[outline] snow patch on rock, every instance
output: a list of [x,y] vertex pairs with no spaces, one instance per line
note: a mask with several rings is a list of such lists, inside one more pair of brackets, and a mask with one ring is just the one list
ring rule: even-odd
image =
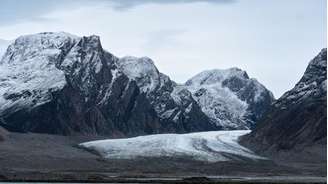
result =
[[237,95],[228,88],[223,86],[222,82],[228,78],[235,77],[243,78],[248,75],[244,71],[234,68],[230,69],[224,70],[211,70],[202,72],[186,82],[186,87],[193,95],[193,96],[201,106],[203,112],[210,117],[213,122],[226,128],[241,129],[248,129],[246,123],[241,125],[237,120],[243,120],[244,115],[247,113],[248,104],[240,99],[239,99]]
[[21,36],[14,41],[8,48],[0,63],[0,104],[1,110],[16,107],[16,106],[22,108],[39,105],[48,101],[51,99],[51,92],[63,88],[66,83],[64,72],[58,69],[55,62],[63,53],[62,47],[69,42],[72,43],[78,38],[67,33],[59,32],[61,33],[42,33],[34,35]]
[[[249,129],[253,120],[249,120],[251,102],[253,104],[261,103],[264,99],[265,94],[268,92],[266,88],[255,79],[251,79],[246,72],[238,68],[231,68],[229,69],[220,69],[208,70],[200,73],[193,77],[185,83],[185,88],[189,90],[193,94],[193,98],[196,99],[202,110],[217,126],[221,126],[225,129]],[[270,96],[273,100],[273,96]]]
[[160,83],[160,74],[156,67],[151,59],[147,57],[143,57],[139,58],[131,56],[127,56],[119,59],[117,63],[119,70],[123,71],[130,79],[135,80],[137,81],[138,85],[141,89],[142,91],[146,93],[151,91],[155,89]]

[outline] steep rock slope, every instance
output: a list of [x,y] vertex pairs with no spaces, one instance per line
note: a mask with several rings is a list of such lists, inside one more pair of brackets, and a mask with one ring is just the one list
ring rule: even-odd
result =
[[210,119],[212,123],[225,129],[249,129],[253,127],[255,123],[267,110],[274,99],[272,93],[256,80],[249,78],[246,72],[237,68],[231,68],[224,70],[210,70],[202,72],[193,77],[185,83],[185,88],[192,92],[193,96],[199,104],[203,111]]
[[152,60],[146,57],[139,58],[128,56],[117,60],[118,68],[130,78],[137,81],[138,85],[144,93],[146,93],[148,98],[154,107],[157,113],[162,120],[175,122],[189,129],[200,129],[199,124],[201,120],[203,129],[206,127],[210,130],[219,129],[251,129],[255,121],[265,112],[273,100],[273,95],[262,85],[254,79],[249,79],[246,72],[237,68],[233,68],[226,70],[214,70],[202,72],[191,79],[187,81],[185,85],[178,85],[167,76],[159,72]]
[[222,127],[211,124],[208,117],[202,112],[199,106],[188,90],[178,87],[178,85],[167,76],[159,72],[151,59],[146,57],[140,58],[129,56],[118,59],[117,63],[118,69],[127,75],[131,80],[135,80],[143,93],[145,93],[157,114],[164,123],[167,130],[171,132],[177,132],[175,130],[179,130],[178,132],[205,131],[222,129]]
[[284,94],[283,96],[273,103],[269,112],[261,119],[252,133],[242,138],[242,142],[245,144],[254,145],[253,147],[259,150],[292,150],[298,148],[304,148],[308,146],[313,146],[317,145],[326,146],[327,136],[326,128],[327,126],[327,106],[326,102],[327,96],[327,49],[323,49],[309,64],[301,80],[296,84],[294,88]]
[[58,134],[103,134],[115,136],[133,135],[151,133],[157,133],[160,126],[158,117],[146,98],[139,90],[137,84],[122,73],[118,71],[115,65],[116,57],[102,49],[99,37],[95,36],[85,37],[78,37],[65,33],[42,33],[33,35],[21,36],[10,45],[0,63],[0,119],[1,125],[10,130],[17,131],[27,131]]
[[29,131],[42,133],[65,134],[99,134],[117,136],[128,136],[168,132],[174,132],[181,133],[186,132],[216,130],[221,128],[210,123],[208,118],[202,111],[188,90],[174,88],[178,86],[165,75],[159,72],[153,63],[149,58],[140,58],[130,57],[118,58],[102,49],[99,37],[95,36],[85,37],[79,37],[64,32],[60,33],[43,33],[19,37],[9,47],[0,63],[0,124],[9,130],[25,132]]
[[118,58],[103,49],[98,36],[80,37],[61,32],[62,33],[43,33],[18,37],[9,47],[0,62],[0,125],[11,131],[29,131],[42,133],[65,134],[98,134],[116,136],[128,136],[170,132],[179,133],[227,129],[250,129],[255,120],[259,118],[273,98],[270,92],[255,80],[249,78],[245,72],[235,68],[228,70],[215,70],[208,72],[204,72],[190,80],[184,85],[178,85],[167,76],[159,72],[151,59],[145,57],[141,58],[131,57]]

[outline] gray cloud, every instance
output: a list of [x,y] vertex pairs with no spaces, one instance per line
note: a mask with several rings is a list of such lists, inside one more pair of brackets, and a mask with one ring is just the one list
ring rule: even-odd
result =
[[190,3],[201,2],[217,4],[231,3],[236,0],[95,0],[91,1],[85,0],[0,0],[0,24],[3,25],[13,24],[26,21],[33,19],[38,19],[42,15],[55,10],[60,9],[62,10],[73,9],[83,6],[94,5],[92,4],[103,3],[108,4],[108,6],[117,10],[123,11],[137,6],[149,4],[162,4],[185,3]]
[[112,3],[113,6],[114,4],[114,8],[118,10],[124,10],[136,7],[136,6],[148,4],[164,4],[183,3],[193,3],[200,2],[204,3],[223,4],[227,4],[235,2],[235,0],[124,0],[126,1],[120,0],[103,0],[104,2],[108,2]]
[[[13,24],[24,21],[31,20],[40,19],[40,16],[48,12],[58,9],[69,8],[74,4],[74,0],[19,0],[1,0],[0,3],[0,24],[2,25]],[[76,5],[77,1],[75,1]]]

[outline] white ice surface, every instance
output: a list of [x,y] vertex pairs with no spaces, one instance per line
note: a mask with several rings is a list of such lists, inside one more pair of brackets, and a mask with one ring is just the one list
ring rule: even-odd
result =
[[237,131],[215,131],[194,133],[182,134],[160,134],[121,139],[111,139],[87,142],[80,144],[80,146],[93,150],[100,154],[104,157],[110,159],[132,159],[140,157],[163,157],[161,156],[170,157],[189,157],[198,160],[211,162],[226,161],[232,160],[228,155],[230,154],[245,157],[252,159],[266,159],[257,155],[256,155],[251,151],[244,147],[238,144],[238,138],[250,132],[247,130],[239,130]]

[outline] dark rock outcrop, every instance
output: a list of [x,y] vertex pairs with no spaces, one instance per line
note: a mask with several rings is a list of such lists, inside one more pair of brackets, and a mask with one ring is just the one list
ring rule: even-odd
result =
[[[194,85],[181,85],[177,84],[167,76],[159,72],[151,59],[145,57],[141,58],[129,57],[118,58],[103,49],[98,36],[79,37],[66,33],[49,33],[21,36],[9,46],[0,63],[0,125],[11,131],[44,133],[68,135],[77,134],[86,134],[107,135],[118,137],[171,132],[178,133],[227,129],[250,129],[255,120],[259,118],[273,98],[272,94],[262,85],[254,79],[249,79],[246,72],[236,68],[221,72],[217,70],[210,75],[217,81],[204,87],[201,83],[194,92]],[[213,103],[209,107],[207,102]],[[224,78],[220,78],[223,74]]]
[[0,64],[3,71],[0,75],[0,125],[11,131],[44,133],[70,135],[75,134],[97,134],[117,137],[172,132],[181,133],[185,132],[214,130],[217,128],[208,122],[208,118],[204,115],[195,101],[187,91],[180,91],[177,96],[184,102],[177,103],[171,96],[176,85],[166,76],[157,71],[159,83],[155,85],[153,90],[145,91],[141,82],[147,83],[148,77],[132,79],[119,64],[121,60],[103,49],[98,36],[78,37],[65,33],[39,33],[41,34],[23,36],[16,39],[14,43],[10,45]]
[[117,61],[118,68],[132,80],[136,81],[142,92],[146,94],[147,98],[153,107],[163,124],[164,128],[169,132],[175,132],[179,130],[178,132],[189,132],[200,131],[219,130],[223,128],[212,124],[207,116],[202,111],[199,105],[193,98],[191,93],[187,90],[178,85],[167,76],[159,72],[151,59],[146,57],[137,58],[137,57],[128,56],[122,58]]
[[116,57],[103,50],[98,36],[93,36],[80,38],[64,33],[42,33],[40,34],[20,37],[9,47],[1,63],[2,67],[11,71],[6,75],[1,75],[1,82],[3,97],[0,110],[1,125],[12,131],[29,131],[33,132],[68,135],[73,134],[98,134],[116,136],[128,136],[144,134],[158,133],[161,126],[158,117],[144,94],[141,94],[136,82],[131,80],[117,69],[115,65]]
[[285,93],[282,97],[275,101],[268,112],[257,124],[256,129],[250,134],[245,136],[241,139],[241,143],[251,146],[259,151],[267,151],[271,150],[278,151],[280,150],[285,151],[298,149],[302,149],[308,147],[319,146],[326,147],[327,135],[327,102],[326,104],[327,96],[327,50],[323,49],[309,64],[303,76],[293,89]]

